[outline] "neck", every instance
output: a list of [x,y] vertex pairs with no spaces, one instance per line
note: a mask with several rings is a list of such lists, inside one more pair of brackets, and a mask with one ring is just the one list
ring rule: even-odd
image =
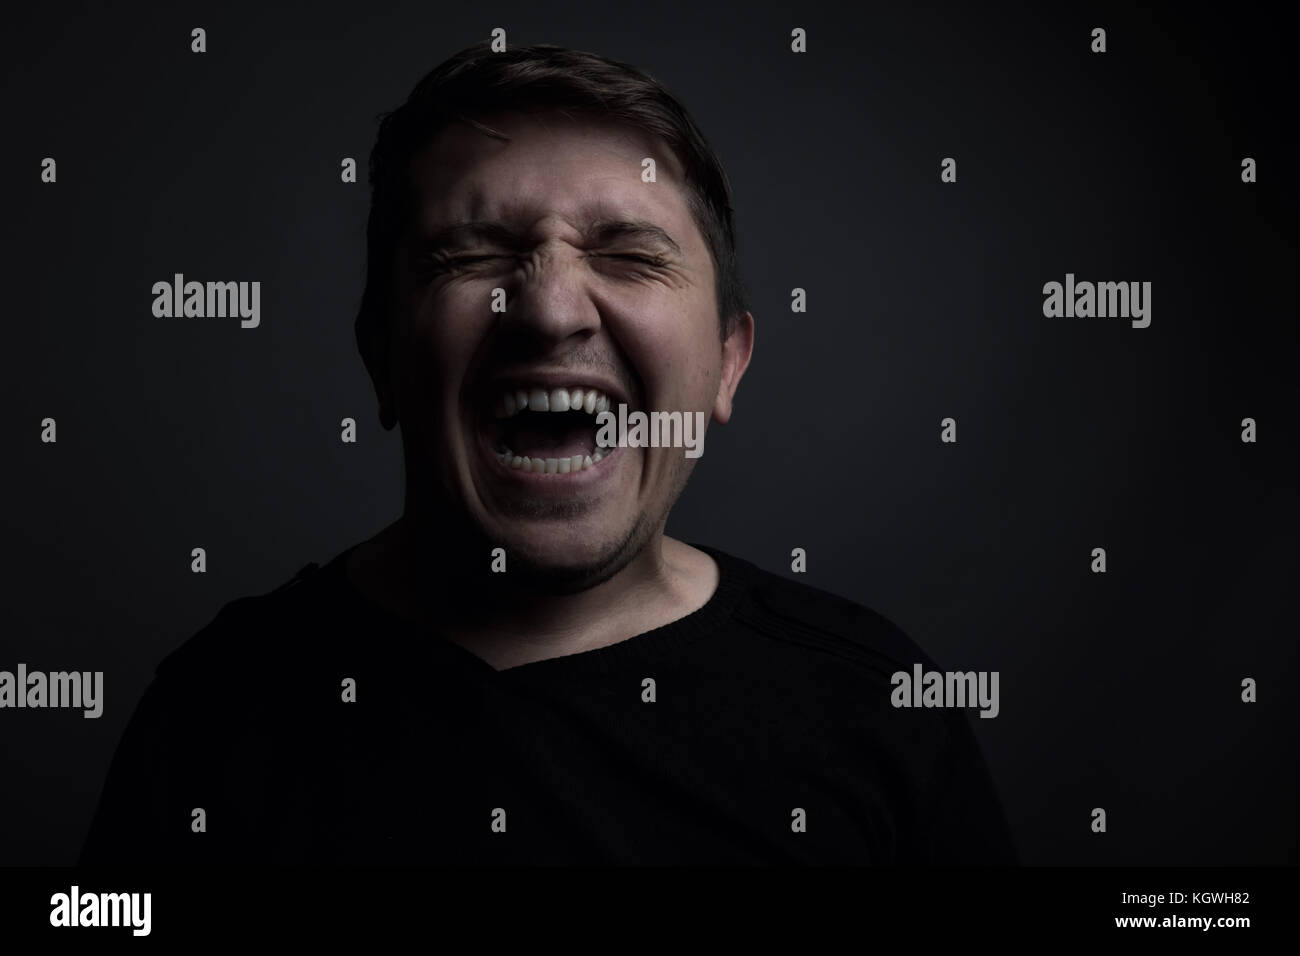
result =
[[[499,670],[533,661],[572,654],[616,643],[691,613],[707,602],[717,586],[718,570],[710,556],[664,535],[661,525],[627,563],[597,584],[565,593],[549,591],[517,575],[494,573],[490,566],[490,547],[452,544],[463,537],[418,523],[409,513],[359,548],[348,574],[363,591],[401,617],[419,622],[472,652]],[[466,562],[462,555],[482,552],[482,561]]]

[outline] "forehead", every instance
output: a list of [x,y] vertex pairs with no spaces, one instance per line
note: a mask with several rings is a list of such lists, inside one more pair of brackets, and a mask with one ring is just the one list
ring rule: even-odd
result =
[[[475,116],[477,120],[509,136],[505,142],[465,123],[454,123],[441,130],[411,159],[410,174],[416,204],[413,220],[426,235],[455,222],[489,220],[524,230],[549,217],[580,230],[594,221],[623,220],[653,223],[668,232],[687,253],[703,250],[703,242],[686,203],[682,166],[665,143],[633,126],[547,110],[526,114],[510,111]],[[642,182],[643,160],[648,157],[656,162],[656,182]]]

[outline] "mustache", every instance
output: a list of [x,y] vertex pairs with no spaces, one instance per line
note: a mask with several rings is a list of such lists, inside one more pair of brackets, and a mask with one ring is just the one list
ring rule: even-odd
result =
[[612,358],[606,349],[587,343],[580,343],[562,354],[541,350],[517,338],[493,344],[490,352],[476,361],[475,381],[484,381],[499,374],[525,373],[530,370],[542,367],[555,372],[572,373],[577,377],[583,375],[603,376],[619,384],[625,394],[631,397],[639,396],[641,392],[639,379],[629,372],[625,364]]

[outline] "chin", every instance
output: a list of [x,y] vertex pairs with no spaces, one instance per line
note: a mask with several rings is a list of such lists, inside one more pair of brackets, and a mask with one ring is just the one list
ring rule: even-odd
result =
[[[507,576],[510,581],[523,581],[532,587],[554,593],[570,593],[587,589],[609,579],[629,563],[637,552],[632,543],[640,536],[641,522],[636,521],[626,533],[612,537],[608,533],[574,534],[571,528],[555,534],[548,534],[544,531],[510,542],[510,535],[502,540],[507,553]],[[574,543],[575,539],[583,541],[581,545]]]

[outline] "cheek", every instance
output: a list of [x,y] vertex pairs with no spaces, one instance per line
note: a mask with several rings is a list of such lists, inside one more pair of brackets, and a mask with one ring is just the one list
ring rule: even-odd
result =
[[639,314],[645,318],[638,318],[625,327],[628,334],[619,336],[623,346],[637,362],[647,386],[657,385],[677,391],[707,374],[720,360],[720,344],[715,319],[710,315],[704,320],[707,310],[701,304],[674,302]]
[[682,408],[707,406],[712,402],[711,383],[717,376],[717,366],[720,359],[720,349],[716,340],[693,332],[689,335],[661,336],[655,338],[648,353],[650,362],[647,382],[652,389]]
[[475,351],[487,330],[485,320],[473,316],[462,307],[458,309],[443,300],[433,304],[426,304],[410,324],[410,335],[405,345],[410,382],[428,391],[458,390]]

